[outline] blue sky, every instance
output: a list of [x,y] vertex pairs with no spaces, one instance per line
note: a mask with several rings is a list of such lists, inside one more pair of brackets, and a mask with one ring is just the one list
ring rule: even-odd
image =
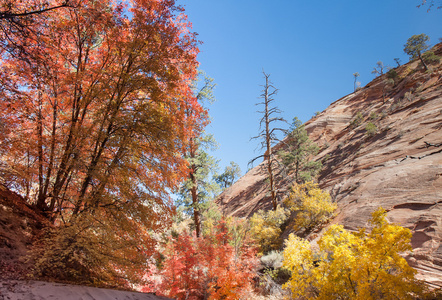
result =
[[420,0],[377,0],[365,1],[343,0],[339,1],[257,0],[177,0],[184,7],[195,32],[199,34],[198,38],[203,42],[199,56],[200,66],[216,82],[215,95],[218,101],[210,106],[211,123],[205,130],[214,135],[219,144],[219,149],[212,154],[218,158],[222,169],[232,160],[239,164],[243,175],[247,170],[248,161],[262,153],[256,150],[258,143],[249,139],[258,133],[260,116],[255,105],[261,92],[264,81],[262,71],[271,74],[271,80],[279,90],[275,103],[283,112],[283,117],[290,121],[296,116],[304,122],[308,121],[316,111],[322,111],[333,102],[353,91],[353,73],[360,72],[359,80],[363,87],[375,77],[371,72],[377,61],[381,61],[386,65],[395,66],[394,58],[400,58],[403,64],[409,60],[403,51],[403,46],[409,37],[415,34],[426,33],[431,39],[430,44],[435,45],[442,36],[442,10],[433,10],[428,13],[425,8],[416,8]]

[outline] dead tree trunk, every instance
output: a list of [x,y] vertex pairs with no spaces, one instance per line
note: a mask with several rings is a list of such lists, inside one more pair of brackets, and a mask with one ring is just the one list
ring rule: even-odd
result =
[[277,107],[272,107],[271,104],[274,100],[273,96],[276,95],[278,90],[274,87],[269,79],[270,75],[263,72],[265,79],[265,84],[263,87],[263,91],[260,97],[265,100],[257,105],[264,105],[264,110],[257,112],[264,114],[260,121],[260,128],[261,130],[258,136],[254,137],[253,139],[261,138],[261,147],[265,151],[264,155],[259,156],[250,161],[252,164],[257,158],[263,157],[266,162],[266,170],[268,174],[269,182],[269,188],[273,209],[273,210],[277,210],[277,195],[275,181],[274,170],[276,162],[275,154],[272,152],[272,148],[276,142],[279,142],[274,133],[279,130],[284,132],[286,131],[280,128],[275,128],[271,126],[273,122],[280,121],[287,122],[281,117],[273,115],[282,113]]

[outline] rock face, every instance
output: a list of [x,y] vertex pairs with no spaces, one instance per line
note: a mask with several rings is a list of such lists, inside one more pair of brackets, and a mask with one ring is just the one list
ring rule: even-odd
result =
[[[390,221],[411,229],[413,233],[412,241],[413,253],[408,258],[409,263],[419,271],[419,276],[435,287],[442,287],[442,119],[442,64],[433,66],[431,71],[425,72],[418,62],[414,61],[395,69],[399,77],[393,85],[385,73],[360,90],[336,101],[320,114],[306,123],[306,129],[311,139],[321,147],[320,153],[312,159],[322,161],[324,166],[319,178],[321,188],[328,190],[339,207],[337,217],[331,222],[342,224],[348,229],[353,230],[366,226],[372,212],[380,206],[388,211],[387,217]],[[259,209],[271,209],[270,201],[264,168],[262,164],[251,170],[217,199],[225,214],[245,217],[249,216]],[[286,194],[288,188],[287,179],[280,181],[278,188],[281,196]],[[438,44],[433,50],[437,55],[442,55],[442,45]],[[366,128],[369,123],[375,124],[375,131],[370,133]]]

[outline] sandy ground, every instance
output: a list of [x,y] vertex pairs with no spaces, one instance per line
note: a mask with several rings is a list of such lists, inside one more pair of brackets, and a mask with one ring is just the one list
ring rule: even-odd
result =
[[165,300],[170,298],[156,296],[152,294],[139,293],[90,287],[71,285],[67,284],[43,282],[39,281],[27,281],[5,280],[0,282],[0,300],[76,300]]

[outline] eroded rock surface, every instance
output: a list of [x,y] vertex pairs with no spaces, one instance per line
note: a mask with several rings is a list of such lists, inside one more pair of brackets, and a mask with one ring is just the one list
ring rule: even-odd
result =
[[[407,259],[419,272],[420,276],[432,285],[442,287],[442,95],[442,65],[433,66],[433,71],[424,72],[417,61],[402,66],[396,69],[400,77],[394,85],[388,84],[386,75],[378,77],[364,88],[334,102],[324,111],[306,123],[306,128],[309,135],[321,148],[320,153],[313,159],[322,161],[324,165],[319,181],[321,188],[328,190],[339,207],[338,216],[332,221],[353,230],[366,226],[372,212],[380,206],[388,211],[388,219],[412,230],[413,234],[412,242],[413,254]],[[262,208],[267,209],[271,208],[265,172],[262,164],[251,170],[217,199],[226,214],[247,217]],[[286,193],[288,184],[287,178],[281,179],[278,188],[282,199]],[[377,130],[371,136],[365,128],[369,122],[373,123]],[[442,48],[440,44],[433,49],[438,55],[442,55]],[[363,116],[359,122],[353,122],[359,114]]]

